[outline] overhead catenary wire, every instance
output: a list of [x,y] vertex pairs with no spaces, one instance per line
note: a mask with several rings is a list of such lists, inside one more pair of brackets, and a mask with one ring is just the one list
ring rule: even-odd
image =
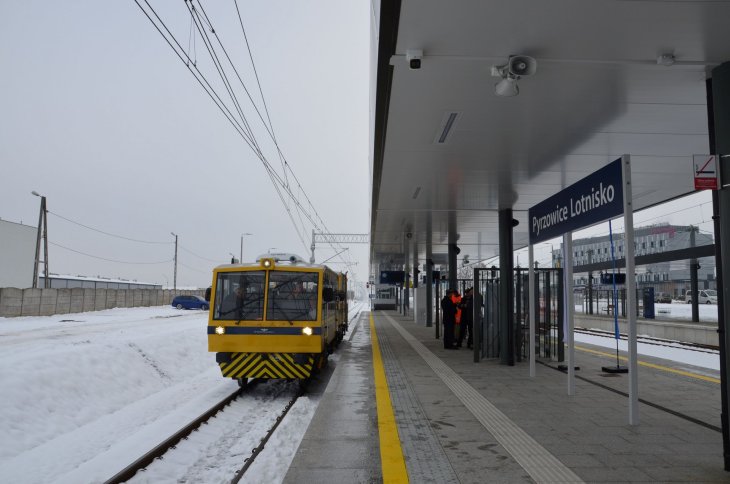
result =
[[221,263],[221,260],[211,259],[197,254],[191,250],[179,244],[179,248],[184,251],[200,259],[211,262],[216,263]]
[[81,223],[56,213],[49,210],[48,213],[66,221],[85,228],[108,236],[125,240],[130,241],[147,244],[151,244],[168,245],[175,244],[171,241],[152,241],[137,239],[132,238],[104,231]]
[[285,167],[286,161],[279,147],[275,134],[273,125],[267,105],[253,57],[252,51],[248,40],[242,18],[237,1],[238,0],[234,0],[234,5],[235,5],[239,21],[249,55],[261,98],[271,131],[271,136],[277,148],[277,149],[284,174],[285,180],[288,186],[288,178],[286,174],[286,169]]
[[[245,83],[239,78],[267,132],[274,142],[280,155],[284,161],[283,177],[276,172],[266,158],[256,140],[237,99],[220,60],[215,53],[215,49],[206,32],[204,23],[208,26],[220,45],[230,63],[236,72],[235,66],[228,55],[201,3],[197,1],[203,15],[198,14],[191,0],[188,8],[194,23],[233,102],[234,110],[242,117],[239,121],[197,66],[197,62],[190,66],[191,59],[148,1],[144,0],[147,10],[138,0],[134,1],[179,58],[186,66],[226,118],[264,165],[270,177],[300,239],[306,250],[307,246],[279,186],[294,204],[296,209],[319,231],[329,231],[290,166],[285,160],[274,135],[245,87]],[[307,209],[292,191],[288,182],[287,169],[295,179],[313,214]],[[351,264],[348,256],[345,262]],[[334,244],[329,244],[334,248]]]
[[115,263],[134,265],[148,265],[165,264],[169,263],[173,261],[173,259],[168,259],[163,261],[151,262],[139,262],[125,261],[107,258],[90,254],[74,249],[70,248],[54,242],[49,242],[49,244],[84,256]]
[[204,271],[187,265],[179,261],[178,262],[179,265],[184,267],[195,272],[197,272],[203,274],[210,274],[211,272],[210,270]]
[[[104,231],[82,223],[53,212],[48,211],[53,215],[64,220],[92,231],[100,233],[111,237],[134,242],[147,244],[168,245],[174,245],[174,241],[151,241],[132,238]],[[198,258],[211,262],[220,263],[220,260],[212,259],[202,256],[179,244],[180,249]],[[76,250],[56,244],[53,244],[62,248],[104,260],[114,261],[112,260],[94,256],[80,252]]]
[[[241,126],[217,93],[199,69],[195,63],[190,67],[190,58],[177,40],[154,10],[147,0],[143,0],[158,21],[160,25],[154,20],[138,0],[133,0],[159,33],[197,81],[229,122],[254,152],[255,151],[251,143],[247,138],[244,128]],[[161,29],[164,28],[165,32]]]
[[[200,33],[204,38],[208,51],[225,86],[244,124],[248,129],[256,148],[256,154],[260,158],[264,165],[281,201],[285,208],[300,241],[305,249],[307,249],[307,244],[302,233],[293,216],[288,202],[281,192],[280,188],[276,185],[278,177],[282,187],[289,192],[289,197],[296,202],[296,196],[290,191],[285,168],[283,162],[282,165],[284,180],[280,179],[268,161],[265,157],[245,116],[226,73],[205,30],[202,27],[203,18],[197,13],[192,0],[186,3],[191,15],[195,15],[199,21],[196,25]],[[264,127],[276,146],[281,161],[283,157],[273,132],[273,126],[268,127],[262,115],[229,55],[213,26],[201,2],[198,0],[198,4],[208,26],[218,42],[224,54],[232,68],[260,119]],[[297,210],[300,211],[301,204],[296,203]],[[304,228],[303,222],[301,227]]]

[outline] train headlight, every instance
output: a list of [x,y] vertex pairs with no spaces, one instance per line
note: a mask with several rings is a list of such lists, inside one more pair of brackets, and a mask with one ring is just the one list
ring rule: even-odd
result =
[[225,327],[221,326],[217,326],[215,330],[216,334],[222,335],[225,334]]
[[268,269],[273,267],[273,259],[263,259],[261,263],[264,268]]
[[312,335],[312,328],[307,326],[307,327],[302,328],[302,332],[303,334],[308,336]]

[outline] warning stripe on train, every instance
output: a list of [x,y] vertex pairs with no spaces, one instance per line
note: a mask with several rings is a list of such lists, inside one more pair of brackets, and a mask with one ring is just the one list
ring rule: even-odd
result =
[[267,354],[255,353],[231,353],[231,361],[219,364],[223,377],[238,378],[304,379],[310,376],[314,363],[314,357],[310,356],[305,363],[296,363],[291,354],[283,353],[271,353]]

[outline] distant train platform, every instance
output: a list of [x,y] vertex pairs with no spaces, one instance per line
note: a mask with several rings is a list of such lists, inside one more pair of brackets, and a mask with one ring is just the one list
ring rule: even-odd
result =
[[474,364],[471,350],[446,351],[433,330],[393,311],[363,312],[350,330],[330,368],[330,377],[315,415],[284,480],[291,483],[372,482],[451,483],[520,482],[730,482],[730,473],[723,471],[719,372],[649,357],[639,357],[639,426],[628,425],[628,375],[602,373],[601,368],[616,361],[611,351],[581,343],[576,346],[576,394],[567,396],[567,377],[553,360],[538,361],[536,377],[530,379],[527,361],[508,367],[491,358]]

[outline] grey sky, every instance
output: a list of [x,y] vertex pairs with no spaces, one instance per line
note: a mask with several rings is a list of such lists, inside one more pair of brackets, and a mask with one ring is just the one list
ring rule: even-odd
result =
[[[132,262],[159,262],[173,259],[172,231],[180,235],[179,286],[204,286],[210,283],[210,268],[240,251],[240,234],[250,232],[255,235],[244,238],[244,261],[272,248],[308,257],[263,167],[140,10],[131,0],[120,2],[14,2],[6,5],[0,23],[0,59],[5,71],[0,78],[0,161],[0,218],[35,226],[40,200],[29,193],[34,189],[48,197],[48,210],[97,229],[135,239],[165,242],[169,244],[145,244],[104,236],[49,214],[49,239],[53,243],[104,258]],[[369,230],[368,132],[369,4],[365,0],[300,2],[238,0],[279,146],[330,231],[364,233]],[[51,245],[50,272],[130,278],[172,284],[172,264],[121,264],[94,259]],[[233,0],[202,3],[251,92],[259,99]],[[191,18],[183,1],[150,2],[187,50]],[[251,107],[244,109],[271,164],[281,172],[281,163]],[[367,245],[349,249],[359,280],[367,280]],[[220,87],[199,34],[196,39],[198,66]],[[335,253],[324,247],[316,253],[320,262]],[[311,236],[311,225],[307,225],[306,246]],[[245,99],[239,84],[239,100]]]

